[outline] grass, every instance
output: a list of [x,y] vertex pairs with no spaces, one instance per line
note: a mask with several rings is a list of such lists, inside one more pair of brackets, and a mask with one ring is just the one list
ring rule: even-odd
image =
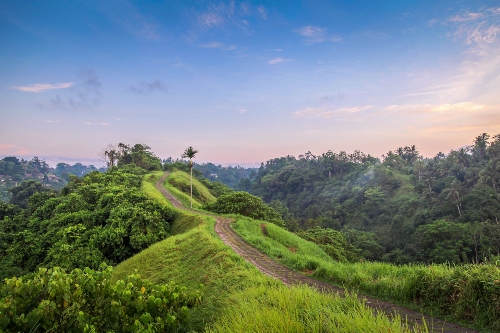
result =
[[151,198],[157,201],[162,204],[164,204],[170,207],[174,207],[155,187],[156,182],[159,180],[164,173],[163,171],[156,171],[145,175],[141,183],[140,190],[146,194]]
[[[190,207],[190,176],[188,173],[181,171],[173,171],[167,178],[166,183],[163,185],[182,202],[185,207]],[[203,204],[216,201],[216,199],[204,185],[200,182],[197,179],[193,178],[193,208],[201,208]]]
[[[427,311],[447,316],[455,321],[464,322],[479,329],[500,331],[500,267],[492,264],[453,266],[449,265],[422,265],[418,264],[397,266],[392,264],[376,262],[340,263],[325,257],[320,248],[314,244],[304,245],[305,240],[297,240],[297,236],[278,227],[273,224],[242,217],[238,217],[233,227],[244,239],[274,259],[297,271],[314,270],[312,276],[318,279],[385,299],[415,307],[422,307]],[[267,235],[263,234],[260,225],[264,223]],[[291,251],[291,246],[297,250]]]
[[[275,287],[252,287],[234,297],[235,301],[233,306],[228,308],[215,324],[209,326],[206,332],[225,332],[229,333],[236,332],[321,332],[411,332],[410,328],[400,325],[400,318],[396,317],[394,321],[390,321],[385,315],[374,316],[371,310],[358,301],[355,295],[348,295],[345,299],[333,294],[319,294],[307,287],[292,287],[277,286]],[[424,332],[425,328],[414,330]]]
[[[174,281],[192,290],[203,284],[202,304],[191,311],[188,329],[213,332],[387,332],[411,332],[408,328],[401,325],[398,321],[392,322],[384,314],[374,314],[354,297],[342,299],[334,295],[321,294],[307,287],[286,287],[280,282],[263,275],[252,265],[246,262],[218,238],[214,229],[215,221],[213,217],[180,211],[171,228],[173,236],[155,244],[142,252],[118,265],[113,271],[113,280],[121,279],[134,272],[155,283],[163,283]],[[145,193],[153,198],[157,196],[151,189],[145,186]],[[150,183],[154,180],[146,178]]]

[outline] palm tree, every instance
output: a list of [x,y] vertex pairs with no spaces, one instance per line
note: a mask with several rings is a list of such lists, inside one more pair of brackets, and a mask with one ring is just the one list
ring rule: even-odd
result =
[[193,149],[192,145],[191,147],[190,145],[184,152],[181,157],[184,158],[189,158],[190,175],[191,179],[190,178],[191,184],[190,182],[191,192],[191,209],[192,207],[192,172],[193,164],[192,160],[198,152],[197,150]]

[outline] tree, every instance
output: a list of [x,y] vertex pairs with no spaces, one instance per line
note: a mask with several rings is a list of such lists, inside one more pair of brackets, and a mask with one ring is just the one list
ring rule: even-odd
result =
[[191,209],[192,207],[192,174],[193,164],[192,160],[198,152],[199,151],[195,150],[192,146],[189,146],[184,152],[181,157],[184,158],[189,158],[190,177],[191,197]]

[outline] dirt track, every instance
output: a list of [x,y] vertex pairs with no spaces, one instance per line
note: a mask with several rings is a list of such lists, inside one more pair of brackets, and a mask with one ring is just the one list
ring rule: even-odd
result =
[[[215,230],[224,243],[231,247],[236,253],[255,266],[263,273],[269,276],[280,280],[287,285],[307,285],[320,291],[335,292],[340,295],[344,295],[344,289],[312,278],[308,276],[292,270],[285,266],[273,260],[263,253],[253,247],[245,241],[230,227],[231,219],[212,215],[216,218],[217,222],[215,226]],[[438,319],[391,303],[367,296],[360,295],[359,297],[366,300],[366,305],[374,309],[385,312],[389,315],[396,313],[400,315],[403,321],[407,320],[409,325],[416,324],[420,324],[424,317],[430,332],[457,333],[477,333],[477,331]],[[156,188],[177,208],[188,210],[170,193],[162,186],[169,173],[165,173],[156,184]]]

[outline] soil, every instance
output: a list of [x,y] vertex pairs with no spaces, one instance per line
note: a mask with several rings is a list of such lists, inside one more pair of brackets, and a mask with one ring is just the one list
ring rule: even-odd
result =
[[[345,295],[345,289],[315,279],[309,276],[313,272],[297,272],[275,261],[243,240],[231,227],[231,219],[210,214],[207,214],[215,217],[217,222],[215,226],[215,230],[223,242],[229,246],[239,255],[252,264],[263,273],[273,278],[277,279],[290,286],[297,285],[307,285],[322,292],[332,293],[336,293],[341,296]],[[421,324],[424,319],[429,332],[454,333],[479,333],[477,331],[448,322],[392,303],[368,296],[358,295],[358,297],[364,301],[367,306],[377,311],[381,311],[391,316],[399,314],[403,323],[407,323],[410,327],[416,324]],[[156,188],[177,208],[188,210],[171,194],[162,186],[169,173],[165,173],[156,184]]]

